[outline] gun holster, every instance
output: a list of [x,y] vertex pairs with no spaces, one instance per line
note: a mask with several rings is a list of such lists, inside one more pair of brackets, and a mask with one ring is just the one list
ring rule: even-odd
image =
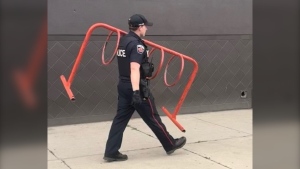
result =
[[144,79],[140,79],[140,91],[143,98],[149,98],[150,94],[150,90],[148,84],[148,80]]
[[150,62],[146,61],[148,62],[144,62],[141,64],[142,76],[143,77],[151,77],[154,70],[154,64],[151,62]]

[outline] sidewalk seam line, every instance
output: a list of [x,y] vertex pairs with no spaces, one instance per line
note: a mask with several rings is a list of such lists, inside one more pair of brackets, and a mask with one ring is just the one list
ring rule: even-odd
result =
[[253,135],[252,134],[248,135],[235,137],[226,138],[213,140],[207,140],[194,142],[188,143],[187,144],[203,143],[207,142],[211,142],[220,141],[233,139],[240,138],[249,137]]
[[184,150],[192,153],[201,157],[205,159],[213,162],[220,165],[229,169],[233,169],[219,162],[213,160],[209,157],[206,157],[192,151],[188,150],[184,148],[183,147]]
[[62,161],[68,168],[72,169],[63,159]]
[[48,150],[49,152],[59,160],[65,164],[68,168],[73,169],[62,159],[57,157],[54,153],[54,152],[49,149]]
[[213,122],[206,121],[202,119],[196,118],[198,117],[192,117],[194,118],[201,121],[216,125],[222,127],[233,130],[244,133],[248,134],[252,134],[247,132],[246,132],[235,129],[225,126],[213,123]]
[[155,139],[156,139],[158,138],[154,137],[151,135],[139,130],[136,128],[132,126],[128,125],[126,126],[130,128],[133,130],[135,130],[146,135],[151,137]]
[[48,150],[49,152],[58,159],[61,159],[57,157],[54,153],[54,152],[49,149]]

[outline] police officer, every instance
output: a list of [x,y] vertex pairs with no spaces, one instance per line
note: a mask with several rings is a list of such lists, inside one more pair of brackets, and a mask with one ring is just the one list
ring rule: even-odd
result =
[[119,153],[121,145],[124,131],[129,121],[135,110],[137,111],[143,120],[150,128],[154,133],[162,145],[167,154],[172,154],[175,150],[184,146],[186,142],[186,137],[175,139],[169,134],[158,113],[154,101],[154,99],[149,89],[147,77],[151,77],[154,69],[153,64],[148,62],[148,49],[141,37],[145,36],[147,30],[147,26],[151,26],[154,24],[148,21],[142,14],[135,14],[129,18],[128,22],[130,31],[126,36],[121,37],[117,53],[118,66],[119,70],[118,97],[118,104],[117,113],[112,123],[105,149],[104,160],[109,161],[122,161],[128,159],[127,155]]

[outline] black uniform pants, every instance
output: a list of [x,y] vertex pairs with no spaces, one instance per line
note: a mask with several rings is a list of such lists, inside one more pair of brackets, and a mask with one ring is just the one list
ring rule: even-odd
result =
[[132,102],[132,97],[133,93],[131,83],[129,82],[125,82],[119,81],[118,88],[118,104],[117,113],[113,120],[106,145],[105,155],[113,155],[118,152],[121,146],[123,137],[123,133],[131,117],[135,110],[137,111],[143,120],[150,128],[154,133],[159,140],[165,150],[168,151],[172,149],[175,141],[173,137],[169,134],[158,113],[152,95],[149,99],[143,100],[143,103],[138,106],[133,106],[131,102]]

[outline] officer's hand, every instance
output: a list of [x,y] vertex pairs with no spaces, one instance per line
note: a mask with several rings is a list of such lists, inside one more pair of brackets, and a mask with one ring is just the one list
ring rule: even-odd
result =
[[132,104],[135,106],[139,105],[143,102],[142,101],[140,94],[140,91],[138,90],[134,91],[133,90]]

